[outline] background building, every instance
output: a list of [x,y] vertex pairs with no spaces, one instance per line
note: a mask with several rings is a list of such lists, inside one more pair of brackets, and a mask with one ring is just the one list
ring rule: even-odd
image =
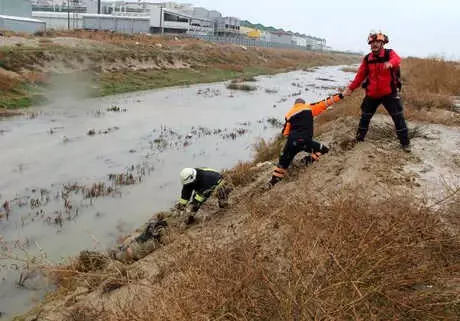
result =
[[38,31],[46,31],[46,24],[42,21],[31,18],[32,14],[32,0],[0,0],[0,30],[5,30],[17,32],[30,33],[34,33]]
[[[95,29],[111,30],[130,33],[135,31],[156,33],[177,33],[194,35],[209,40],[261,46],[300,48],[307,50],[322,50],[327,47],[326,40],[312,36],[283,30],[271,26],[267,27],[261,24],[256,24],[234,17],[225,17],[220,12],[184,3],[151,1],[147,0],[101,0],[100,9],[98,5],[99,0],[33,0],[33,10],[32,17],[45,21],[49,29],[76,29],[80,28]],[[30,0],[0,0],[0,5],[6,3],[10,4],[7,11],[26,12],[24,4],[28,4],[30,13]],[[88,14],[95,14],[100,10],[101,14],[114,16],[118,18],[102,17],[98,20],[94,16],[83,18]],[[141,17],[137,20],[121,19],[121,17]],[[147,31],[144,24],[147,18],[151,23]]]
[[19,17],[31,17],[32,15],[32,1],[30,0],[0,0],[0,15],[14,16]]
[[237,36],[240,32],[240,19],[233,17],[219,17],[216,21],[215,28],[215,32],[217,35],[226,36]]

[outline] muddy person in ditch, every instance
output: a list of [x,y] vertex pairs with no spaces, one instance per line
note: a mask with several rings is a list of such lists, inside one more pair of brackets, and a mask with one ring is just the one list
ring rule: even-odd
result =
[[395,125],[396,132],[403,150],[409,153],[411,150],[407,127],[403,112],[403,107],[400,96],[401,85],[399,68],[401,59],[392,49],[385,49],[384,45],[389,42],[388,37],[381,33],[370,33],[367,40],[372,51],[364,57],[355,78],[342,94],[348,97],[357,88],[361,85],[366,90],[366,95],[361,106],[361,116],[356,136],[356,141],[360,142],[364,141],[371,119],[381,103],[383,105],[392,118]]
[[343,98],[342,94],[336,94],[325,99],[325,100],[309,104],[306,104],[304,100],[300,98],[296,99],[294,105],[285,116],[285,123],[282,132],[283,136],[288,137],[279,158],[278,164],[274,171],[271,179],[265,187],[267,190],[284,178],[291,163],[296,155],[300,152],[305,151],[308,155],[303,159],[307,166],[318,159],[322,155],[328,153],[329,149],[327,146],[317,141],[313,140],[313,118],[318,115]]
[[204,168],[183,168],[180,173],[180,178],[182,185],[181,198],[174,208],[182,215],[185,211],[186,216],[185,221],[186,225],[191,224],[195,221],[195,215],[201,207],[214,192],[217,196],[219,209],[228,207],[228,201],[229,195],[232,189],[224,179],[221,173],[214,169],[202,167]]

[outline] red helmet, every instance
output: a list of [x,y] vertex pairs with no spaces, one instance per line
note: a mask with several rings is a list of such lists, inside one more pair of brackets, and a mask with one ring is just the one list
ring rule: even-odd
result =
[[389,42],[388,36],[380,32],[378,33],[370,33],[368,37],[368,44],[369,44],[373,41],[382,41],[384,45],[385,44]]

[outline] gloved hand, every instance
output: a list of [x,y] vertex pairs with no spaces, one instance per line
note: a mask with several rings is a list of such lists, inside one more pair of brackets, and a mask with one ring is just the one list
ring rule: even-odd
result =
[[185,204],[182,204],[178,202],[178,203],[175,204],[174,209],[178,211],[182,211],[185,210],[186,206]]
[[352,94],[352,90],[347,87],[342,93],[343,96],[346,97],[351,95]]
[[196,213],[199,209],[201,205],[201,203],[197,202],[193,202],[191,207],[191,211],[192,213]]

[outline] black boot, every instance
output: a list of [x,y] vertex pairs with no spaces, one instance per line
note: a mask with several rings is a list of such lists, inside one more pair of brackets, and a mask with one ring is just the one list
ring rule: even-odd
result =
[[273,186],[280,181],[281,181],[282,178],[273,175],[271,179],[268,184],[272,186]]
[[305,156],[302,160],[303,163],[304,161],[305,166],[310,166],[314,161],[314,159],[310,156],[312,155],[309,155]]

